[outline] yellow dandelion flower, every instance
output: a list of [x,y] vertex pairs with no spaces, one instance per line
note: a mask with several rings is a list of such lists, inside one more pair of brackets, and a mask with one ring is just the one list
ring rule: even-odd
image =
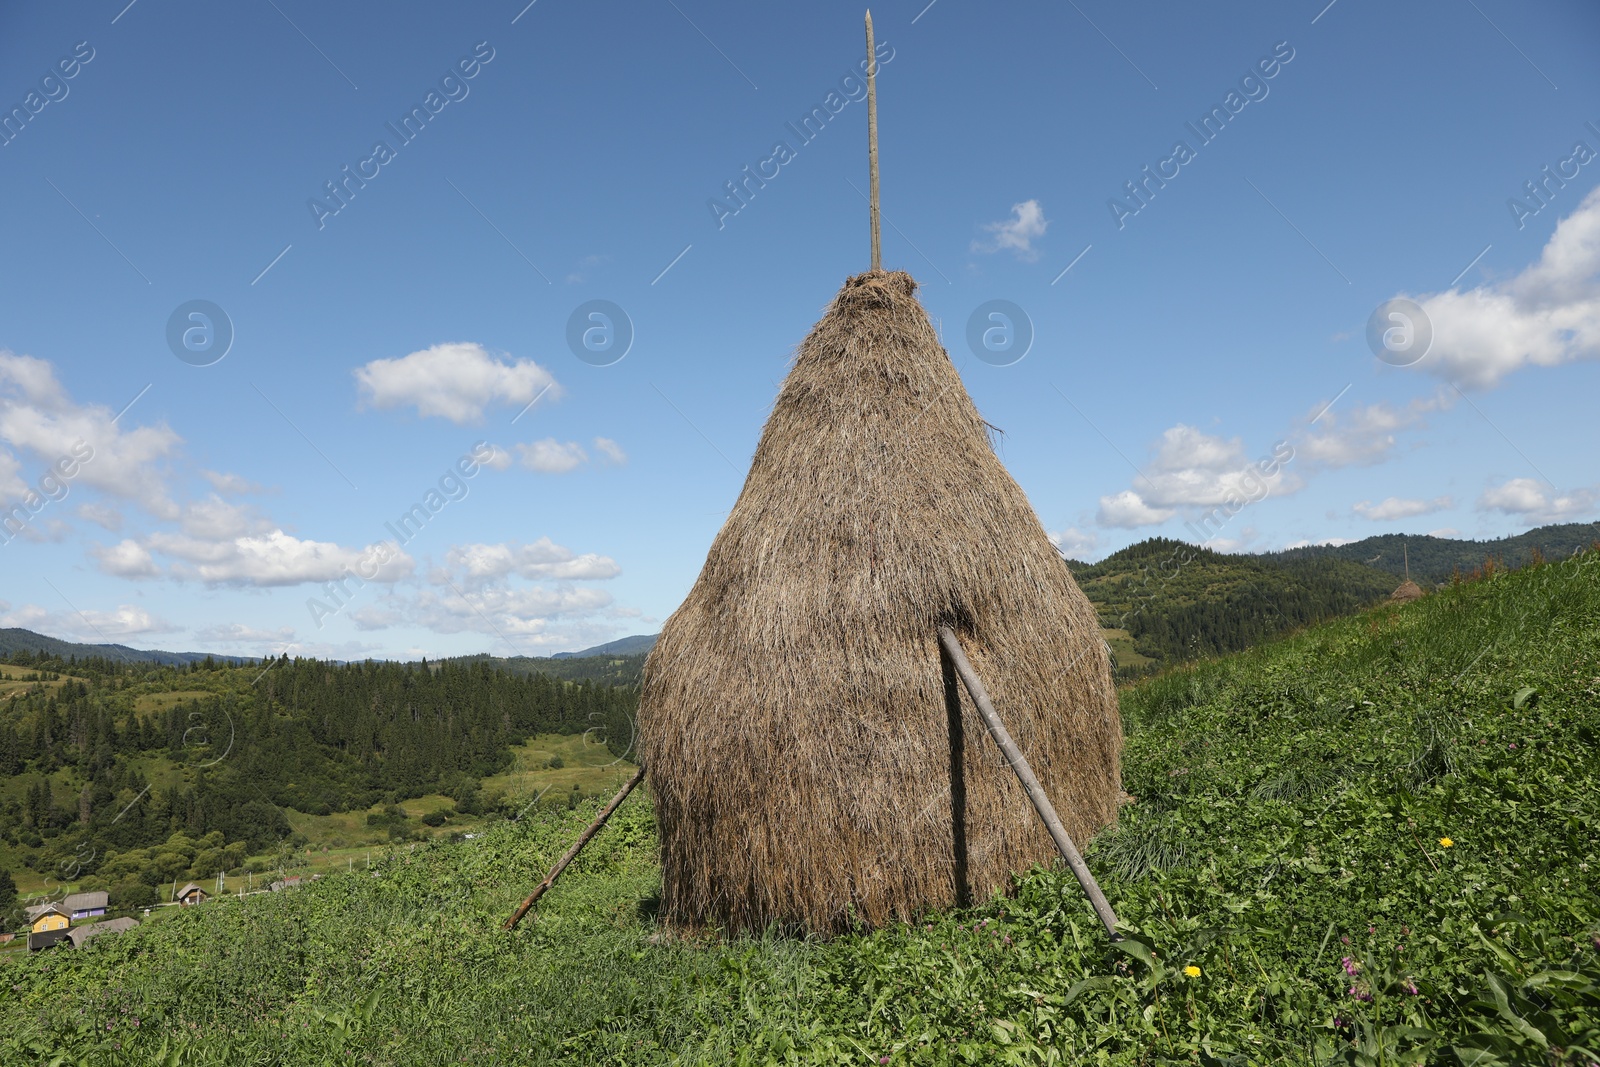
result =
[[1191,978],[1197,978],[1202,974],[1201,970],[1198,966],[1190,965],[1184,968],[1184,974]]
[[1448,837],[1441,837],[1438,842],[1442,848],[1448,848],[1452,847],[1454,843],[1452,839]]

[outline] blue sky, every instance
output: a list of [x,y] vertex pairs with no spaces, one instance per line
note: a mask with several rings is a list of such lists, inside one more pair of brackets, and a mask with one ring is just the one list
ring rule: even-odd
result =
[[[8,208],[0,293],[0,499],[11,515],[0,551],[0,622],[74,639],[252,655],[548,654],[658,627],[686,592],[735,496],[790,355],[846,276],[868,266],[861,7],[688,1],[321,5],[280,0],[228,4],[115,2],[7,7],[0,21],[0,191]],[[885,265],[909,271],[1014,475],[1065,552],[1092,559],[1156,533],[1251,551],[1397,530],[1497,537],[1549,521],[1594,520],[1600,493],[1593,397],[1600,394],[1600,7],[1500,0],[1005,4],[921,0],[877,7]],[[1033,334],[1028,352],[973,350],[967,325],[994,300],[1019,308]],[[1428,349],[1397,332],[1380,360],[1366,339],[1369,316],[1396,297],[1419,307]],[[568,333],[610,324],[633,343],[578,357]],[[620,308],[627,321],[582,319],[594,300]]]

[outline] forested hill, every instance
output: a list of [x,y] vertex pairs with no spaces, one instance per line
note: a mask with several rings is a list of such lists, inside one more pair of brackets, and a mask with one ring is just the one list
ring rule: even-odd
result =
[[245,856],[264,850],[290,831],[282,808],[323,815],[436,793],[452,796],[461,810],[473,811],[481,779],[507,769],[512,747],[541,732],[627,739],[636,696],[631,688],[513,673],[485,664],[339,664],[285,658],[245,667],[130,664],[91,658],[74,664],[20,652],[0,668],[0,851],[17,848],[35,871],[74,864],[75,874],[94,874],[93,856],[158,844],[179,830],[195,838],[215,833]]
[[60,659],[94,657],[114,662],[184,664],[204,662],[247,663],[256,661],[250,657],[218,657],[208,653],[141,650],[118,644],[84,644],[62,640],[21,628],[2,628],[0,632],[0,660],[22,650]]
[[1187,660],[1250,647],[1275,634],[1351,612],[1389,596],[1397,583],[1392,576],[1370,567],[1336,558],[1273,561],[1251,556],[1223,554],[1175,540],[1156,538],[1126,548],[1095,564],[1068,562],[1076,580],[1094,605],[1116,657],[1119,676],[1137,675]]
[[1381,569],[1398,578],[1404,573],[1407,558],[1412,579],[1426,585],[1449,581],[1458,572],[1465,577],[1491,559],[1498,568],[1518,569],[1540,557],[1552,561],[1566,558],[1600,541],[1600,523],[1575,523],[1542,526],[1522,534],[1499,539],[1475,540],[1444,538],[1423,535],[1383,534],[1340,545],[1315,545],[1256,555],[1252,558],[1277,562],[1288,562],[1315,559],[1339,559]]
[[457,665],[484,665],[519,675],[536,675],[576,682],[588,681],[609,685],[633,685],[639,682],[645,657],[644,653],[637,654],[589,655],[578,657],[497,657],[485,654],[454,658],[439,662]]

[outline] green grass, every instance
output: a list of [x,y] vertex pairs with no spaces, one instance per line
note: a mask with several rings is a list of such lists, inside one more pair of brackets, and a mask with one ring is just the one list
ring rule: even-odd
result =
[[371,871],[333,872],[306,889],[172,913],[132,933],[0,965],[0,1063],[120,1063],[377,1064],[912,1064],[1587,1064],[1600,1059],[1600,860],[1600,554],[1493,578],[1314,628],[1277,644],[1163,675],[1123,691],[1126,788],[1138,798],[1086,851],[1128,937],[1109,946],[1071,877],[1058,868],[1021,872],[1009,895],[898,927],[833,939],[676,937],[653,921],[659,880],[647,797],[630,800],[514,934],[498,926],[595,810],[538,809],[471,842],[400,846]]
[[[484,793],[500,792],[509,798],[530,800],[542,794],[550,799],[572,792],[574,786],[585,795],[612,794],[636,769],[634,765],[619,760],[608,752],[604,744],[586,735],[563,735],[541,734],[512,749],[514,764],[508,772],[483,779]],[[547,766],[553,758],[559,758],[563,764],[559,769]]]
[[1114,628],[1102,628],[1102,636],[1112,650],[1115,664],[1120,672],[1132,672],[1136,674],[1149,668],[1157,662],[1153,659],[1142,654],[1135,649],[1134,640],[1126,629]]
[[86,680],[73,675],[62,673],[56,678],[48,681],[28,680],[38,673],[37,668],[20,666],[9,664],[0,664],[0,702],[14,695],[26,692],[37,686],[42,686],[45,692],[52,693],[58,690],[68,682]]

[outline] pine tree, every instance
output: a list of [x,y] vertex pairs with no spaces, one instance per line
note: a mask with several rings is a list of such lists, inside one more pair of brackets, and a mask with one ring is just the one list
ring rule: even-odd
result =
[[17,903],[18,893],[14,880],[8,871],[0,870],[0,931],[8,930],[14,923],[16,918],[13,914]]

